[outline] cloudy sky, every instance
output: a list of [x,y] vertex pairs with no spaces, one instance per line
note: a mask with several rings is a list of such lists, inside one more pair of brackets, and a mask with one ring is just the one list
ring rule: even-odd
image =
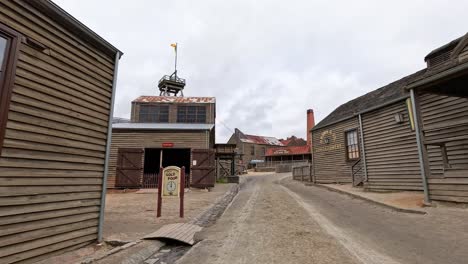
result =
[[120,62],[116,101],[115,116],[129,117],[131,100],[141,95],[158,95],[157,82],[162,75],[173,73],[173,52],[169,43],[179,42],[179,75],[187,80],[185,96],[215,96],[217,100],[217,142],[225,142],[236,127],[249,134],[284,137],[294,134],[305,138],[306,130],[306,109],[314,108],[316,121],[321,120],[340,104],[425,67],[423,58],[430,51],[466,33],[468,1],[416,0],[391,1],[285,0],[206,0],[156,0],[54,0],[63,8],[125,53]]

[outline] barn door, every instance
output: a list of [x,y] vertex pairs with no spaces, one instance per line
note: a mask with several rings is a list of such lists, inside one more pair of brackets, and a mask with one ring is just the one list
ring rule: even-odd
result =
[[191,170],[192,178],[191,185],[192,187],[203,188],[214,187],[216,178],[215,163],[215,154],[214,150],[206,149],[193,149],[192,152],[192,163]]
[[117,167],[116,174],[116,187],[135,188],[140,188],[143,170],[143,157],[144,151],[143,149],[135,148],[130,149],[124,148],[120,148],[118,151]]

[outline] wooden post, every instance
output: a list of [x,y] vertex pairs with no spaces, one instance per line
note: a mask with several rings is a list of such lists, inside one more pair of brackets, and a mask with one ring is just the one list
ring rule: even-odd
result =
[[180,201],[180,208],[179,212],[180,218],[184,218],[184,201],[185,183],[185,166],[184,166],[180,169],[182,170],[180,182],[180,195],[179,193]]
[[161,165],[158,177],[158,189],[157,206],[157,218],[161,217],[162,198],[162,178],[163,168]]

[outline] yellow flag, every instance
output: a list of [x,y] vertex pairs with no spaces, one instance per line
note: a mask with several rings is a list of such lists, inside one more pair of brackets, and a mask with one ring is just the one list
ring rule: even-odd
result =
[[171,46],[172,47],[174,48],[175,52],[177,52],[177,43],[172,43]]

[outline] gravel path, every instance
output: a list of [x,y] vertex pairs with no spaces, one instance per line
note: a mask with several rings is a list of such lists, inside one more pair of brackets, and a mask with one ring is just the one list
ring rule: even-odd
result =
[[422,263],[426,264],[439,263],[467,263],[468,255],[466,248],[468,244],[468,210],[437,208],[429,209],[427,215],[417,215],[397,212],[340,194],[315,187],[307,187],[288,178],[286,173],[260,176],[248,176],[248,181],[222,216],[216,223],[199,234],[201,241],[179,260],[178,264],[193,263],[337,263],[391,264]]
[[345,248],[335,239],[319,226],[319,224],[311,219],[306,210],[284,190],[282,186],[274,182],[285,175],[268,175],[264,176],[254,176],[241,190],[233,202],[216,224],[202,231],[200,236],[203,240],[185,255],[178,263],[224,263],[228,264],[245,263],[357,263]]

